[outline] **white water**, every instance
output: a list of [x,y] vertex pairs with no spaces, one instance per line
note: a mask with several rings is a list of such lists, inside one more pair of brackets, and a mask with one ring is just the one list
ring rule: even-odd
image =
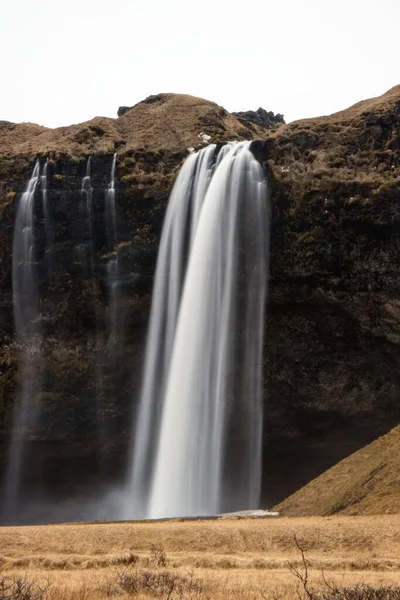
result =
[[152,300],[151,314],[146,349],[144,374],[139,407],[133,438],[132,461],[129,474],[129,480],[124,509],[125,517],[143,517],[148,515],[149,488],[154,468],[154,461],[163,406],[163,396],[175,334],[175,330],[186,268],[189,249],[193,242],[199,216],[212,173],[212,166],[215,153],[215,144],[189,157],[182,168],[172,190],[164,223],[158,256]]
[[49,160],[47,159],[40,177],[40,181],[42,197],[45,232],[46,239],[45,242],[45,255],[47,265],[50,271],[53,266],[53,254],[54,248],[53,231],[51,219],[47,185],[48,187],[48,176]]
[[188,158],[181,170],[171,194],[160,243],[147,344],[143,385],[136,425],[128,497],[123,510],[124,516],[154,518],[216,514],[222,511],[258,507],[261,466],[262,392],[262,351],[267,273],[268,219],[266,200],[266,186],[262,169],[249,150],[249,143],[224,145],[215,160],[215,146],[211,146]]
[[87,160],[85,176],[82,179],[80,195],[81,195],[81,204],[80,208],[81,216],[81,239],[79,249],[81,263],[82,261],[83,271],[86,276],[93,274],[93,243],[92,226],[93,220],[92,209],[93,189],[91,183],[91,156]]
[[116,344],[121,341],[122,329],[122,321],[120,311],[120,282],[119,273],[118,254],[116,247],[118,241],[116,219],[116,208],[115,203],[116,199],[115,180],[117,154],[115,153],[113,158],[110,183],[106,193],[105,202],[105,214],[108,251],[113,253],[109,259],[107,265],[107,277],[109,293],[109,340],[112,344]]
[[267,235],[266,186],[261,168],[246,144],[232,146],[216,169],[206,195],[189,261],[176,332],[164,402],[164,408],[149,513],[150,518],[215,514],[222,511],[257,507],[259,500],[261,465],[262,387],[262,351],[266,286],[266,255]]
[[111,172],[110,183],[106,192],[105,203],[105,209],[106,231],[109,248],[113,248],[117,240],[116,216],[115,197],[116,199],[115,180],[116,166],[117,154],[115,153],[113,157]]
[[36,273],[34,206],[36,192],[40,179],[43,186],[43,204],[47,199],[46,173],[40,178],[40,165],[37,161],[25,192],[21,196],[17,210],[14,231],[12,263],[13,293],[13,309],[17,340],[20,347],[20,358],[18,383],[18,396],[14,411],[13,426],[6,473],[4,511],[5,517],[17,511],[20,495],[26,430],[36,422],[38,409],[35,396],[41,385],[36,371],[41,357],[41,329],[38,322],[39,310],[39,293]]

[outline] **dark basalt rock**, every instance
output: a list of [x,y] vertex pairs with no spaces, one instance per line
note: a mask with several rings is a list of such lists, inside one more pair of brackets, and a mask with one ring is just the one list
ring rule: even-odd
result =
[[131,109],[132,107],[125,106],[121,106],[120,108],[119,106],[117,113],[118,117],[122,116],[123,115]]
[[146,98],[142,101],[141,100],[140,104],[152,104],[157,102],[161,102],[165,100],[165,94],[158,94],[156,95],[151,95]]
[[285,123],[283,115],[279,114],[275,114],[271,111],[267,111],[261,107],[254,111],[235,112],[231,114],[233,114],[243,123],[249,122],[260,126],[267,129],[275,128]]

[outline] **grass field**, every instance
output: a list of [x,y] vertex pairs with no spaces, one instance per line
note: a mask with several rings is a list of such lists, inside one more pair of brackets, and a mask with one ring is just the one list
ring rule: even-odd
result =
[[209,521],[172,521],[157,523],[105,523],[0,528],[0,539],[2,576],[8,581],[20,578],[26,582],[35,582],[31,595],[21,600],[41,600],[37,587],[48,587],[45,597],[51,599],[129,598],[210,599],[238,600],[262,598],[294,598],[297,582],[288,567],[288,561],[300,569],[301,556],[294,539],[295,535],[310,562],[311,585],[322,585],[321,568],[327,579],[340,585],[363,583],[374,585],[400,585],[400,515],[360,517],[324,517],[252,519],[229,519]]

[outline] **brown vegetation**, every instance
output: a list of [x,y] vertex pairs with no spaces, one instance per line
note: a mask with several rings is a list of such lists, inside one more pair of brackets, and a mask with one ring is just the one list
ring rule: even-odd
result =
[[[161,523],[125,523],[2,528],[0,532],[2,578],[9,583],[18,579],[32,585],[32,590],[46,590],[47,600],[110,598],[152,598],[240,600],[294,598],[297,582],[287,565],[303,574],[304,560],[294,540],[295,535],[307,558],[309,588],[315,593],[326,588],[320,570],[330,585],[339,588],[358,589],[362,585],[374,589],[400,584],[400,564],[399,515],[387,517],[279,519],[223,519],[215,521],[173,521]],[[379,596],[353,595],[346,600],[379,600]],[[327,596],[312,596],[316,600],[324,600]],[[35,596],[28,597],[24,600],[34,600]]]
[[[23,156],[31,159],[37,155],[64,156],[74,159],[78,159],[89,154],[104,154],[113,152],[119,147],[123,152],[137,150],[149,152],[155,151],[184,152],[190,147],[199,148],[210,142],[261,137],[266,134],[266,130],[255,124],[243,125],[237,118],[215,103],[188,95],[176,94],[159,94],[154,102],[142,101],[116,119],[101,117],[97,117],[85,123],[52,129],[30,124],[16,124],[0,121],[0,155],[7,157],[12,155]],[[202,134],[209,136],[206,140],[202,138]]]
[[400,425],[388,433],[339,463],[324,473],[281,503],[277,507],[283,514],[297,516],[344,514],[351,515],[400,513]]
[[361,102],[347,109],[331,115],[299,121],[280,127],[272,137],[272,148],[270,164],[275,179],[288,185],[293,196],[304,205],[308,200],[314,201],[322,195],[332,202],[338,201],[361,206],[367,203],[373,204],[382,196],[387,197],[399,190],[400,140],[398,127],[400,116],[400,85],[394,87],[382,96]]

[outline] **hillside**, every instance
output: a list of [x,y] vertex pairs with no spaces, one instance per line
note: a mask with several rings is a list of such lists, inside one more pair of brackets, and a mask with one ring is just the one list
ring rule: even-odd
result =
[[32,157],[53,153],[79,159],[90,153],[111,153],[117,148],[123,147],[124,151],[136,150],[181,152],[190,147],[198,148],[205,144],[200,134],[206,133],[211,141],[245,139],[264,136],[267,129],[254,123],[241,121],[223,108],[212,102],[191,96],[179,94],[160,94],[150,97],[130,108],[124,107],[118,118],[96,117],[84,123],[52,129],[32,124],[16,124],[0,121],[0,155],[7,156],[24,155]]
[[399,180],[398,168],[400,163],[399,123],[400,113],[400,84],[379,97],[361,102],[349,108],[329,116],[299,121],[281,127],[271,136],[274,141],[271,164],[275,177],[290,186],[293,195],[303,202],[318,200],[320,195],[324,193],[328,202],[341,201],[351,205],[357,205],[361,209],[366,204],[372,204],[381,194],[390,197],[398,190]]
[[[53,224],[55,269],[49,274],[43,252],[37,259],[42,301],[40,319],[46,334],[42,375],[43,391],[36,399],[44,419],[40,431],[30,432],[31,450],[26,469],[33,482],[40,474],[47,493],[58,499],[96,496],[98,455],[95,421],[110,432],[110,446],[104,449],[111,460],[106,480],[117,482],[125,466],[133,404],[140,390],[145,339],[158,246],[169,192],[189,149],[233,139],[253,139],[253,151],[265,169],[271,193],[271,233],[269,299],[265,326],[264,364],[265,380],[263,506],[273,506],[349,455],[400,423],[400,277],[399,254],[400,210],[400,85],[378,98],[368,100],[333,115],[262,129],[254,120],[253,110],[236,117],[214,103],[187,95],[157,94],[131,107],[123,107],[116,119],[98,117],[82,124],[50,130],[33,124],[0,124],[0,475],[4,467],[18,379],[18,348],[13,327],[11,257],[15,208],[38,157],[43,165],[49,157],[47,195]],[[117,151],[116,198],[119,243],[113,250],[118,253],[123,294],[124,344],[114,366],[105,339],[108,312],[107,243],[104,226],[104,199],[114,155]],[[80,242],[81,184],[91,154],[93,198],[93,275],[84,275],[75,250]],[[43,219],[37,218],[39,248],[43,249]],[[42,520],[48,518],[45,504],[40,502]],[[70,518],[83,518],[79,508]],[[95,369],[102,363],[101,378]]]
[[347,515],[360,515],[391,514],[400,513],[400,426],[397,426],[387,434],[342,461],[281,503],[275,508],[286,516],[323,516],[336,514]]

